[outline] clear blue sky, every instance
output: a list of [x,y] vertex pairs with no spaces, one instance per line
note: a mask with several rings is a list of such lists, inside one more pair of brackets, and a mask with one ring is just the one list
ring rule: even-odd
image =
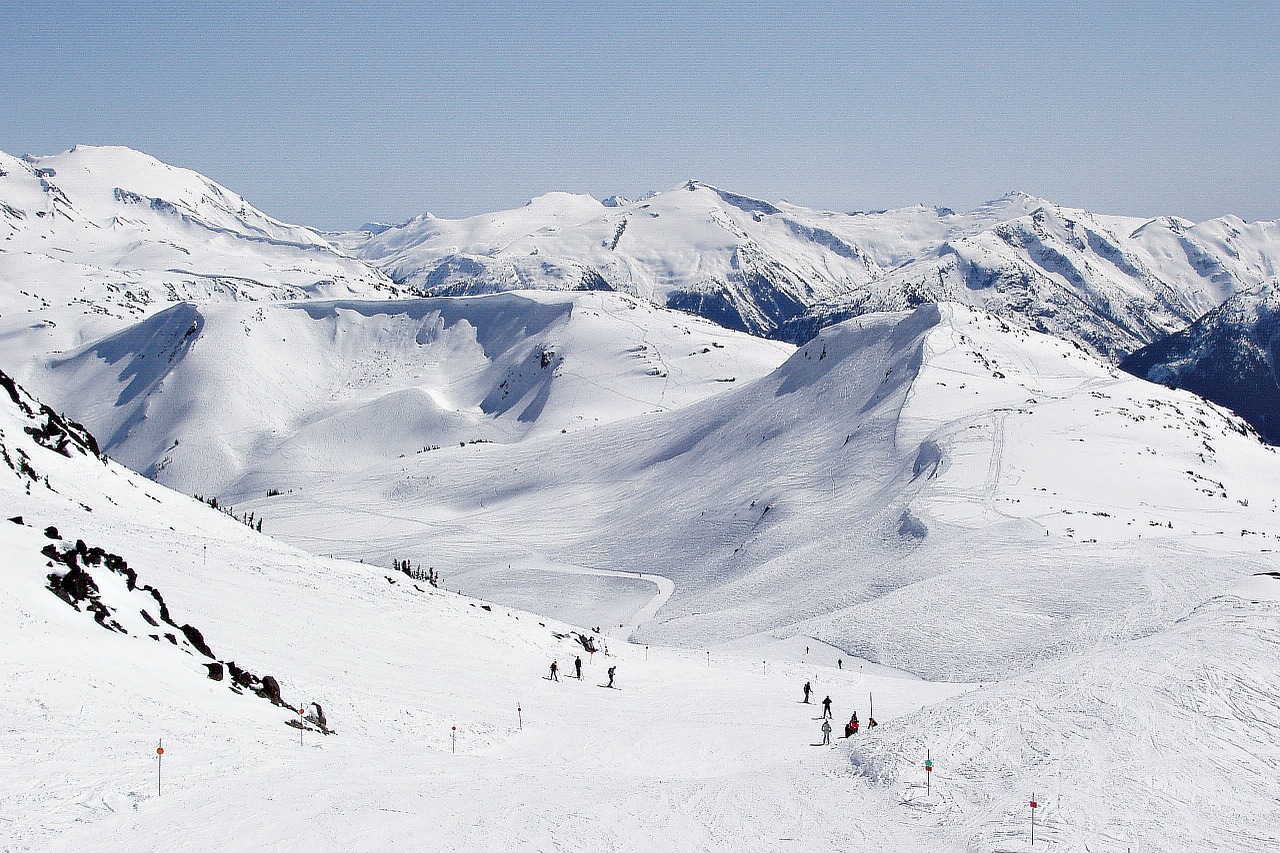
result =
[[548,190],[634,194],[697,178],[743,193],[844,211],[924,203],[966,208],[1015,188],[1102,212],[1280,219],[1280,1],[1128,2],[771,2],[470,2],[254,3],[46,2],[36,0],[0,6],[0,150],[50,154],[80,142],[128,145],[214,177],[274,216],[324,227],[352,226],[369,219],[400,220],[424,210],[452,216],[512,206]]

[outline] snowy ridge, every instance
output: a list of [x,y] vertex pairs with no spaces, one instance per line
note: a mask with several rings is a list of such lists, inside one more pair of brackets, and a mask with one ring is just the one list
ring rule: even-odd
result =
[[511,442],[588,427],[647,412],[678,408],[770,371],[793,351],[789,345],[754,338],[620,295],[529,292],[467,298],[394,301],[310,301],[286,304],[178,305],[52,362],[38,377],[57,404],[76,411],[102,439],[107,453],[160,482],[186,492],[236,499],[335,477],[378,463],[437,451],[448,446]]
[[1277,353],[1280,346],[1280,280],[1274,278],[1257,287],[1237,294],[1184,329],[1160,339],[1136,352],[1120,363],[1123,369],[1154,382],[1173,387],[1185,388],[1235,411],[1251,423],[1272,444],[1280,443],[1280,382],[1276,375]]
[[533,287],[553,289],[614,289],[707,317],[728,327],[803,343],[824,326],[861,314],[913,308],[930,302],[956,301],[1006,316],[1020,316],[1042,331],[1071,338],[1112,360],[1188,323],[1238,290],[1254,286],[1280,268],[1280,226],[1273,222],[1245,223],[1234,216],[1195,224],[1169,217],[1151,220],[1103,215],[1067,208],[1017,192],[965,213],[922,207],[858,214],[841,214],[752,199],[692,181],[636,202],[612,198],[608,206],[585,196],[554,193],[534,199],[524,208],[450,221],[426,215],[371,237],[356,250],[400,282],[425,292],[447,295]]
[[0,332],[5,360],[12,370],[23,370],[30,354],[70,348],[178,301],[229,301],[384,295],[395,291],[388,279],[337,249],[312,230],[280,222],[260,212],[235,193],[194,172],[169,166],[137,151],[118,147],[79,146],[59,155],[18,159],[0,152],[0,283],[5,283],[6,295]]

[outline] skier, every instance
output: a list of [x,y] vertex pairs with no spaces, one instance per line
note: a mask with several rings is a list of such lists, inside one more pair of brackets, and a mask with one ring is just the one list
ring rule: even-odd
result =
[[608,682],[607,687],[614,687],[613,683],[615,674],[616,666],[610,666],[607,672],[608,678]]
[[810,703],[811,685],[809,682],[806,682],[803,688],[804,698],[802,703],[808,704]]
[[550,680],[558,681],[558,662],[553,660],[550,666]]
[[582,661],[580,656],[576,656],[575,660],[575,664],[576,676],[580,681],[582,677]]
[[843,662],[842,658],[838,658],[838,669],[842,670],[843,666]]
[[822,727],[823,738],[822,743],[824,745],[830,745],[830,736],[832,729],[830,722],[825,718]]
[[824,710],[824,718],[832,718],[831,707],[832,700],[829,695],[824,698],[822,703]]
[[874,717],[870,717],[867,725],[868,731],[869,731],[878,725]]

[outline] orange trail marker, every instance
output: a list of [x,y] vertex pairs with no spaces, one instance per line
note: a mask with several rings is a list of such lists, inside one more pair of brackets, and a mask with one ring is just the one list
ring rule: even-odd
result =
[[[158,745],[156,749],[157,761],[157,795],[159,796],[161,792],[161,779],[162,759],[164,752],[162,745]],[[162,744],[162,738],[158,743]]]

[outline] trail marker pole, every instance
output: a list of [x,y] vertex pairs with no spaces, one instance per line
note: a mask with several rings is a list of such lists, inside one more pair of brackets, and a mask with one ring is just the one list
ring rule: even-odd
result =
[[873,696],[871,692],[869,692],[869,700],[870,706],[869,717],[874,717],[874,701]]
[[649,647],[647,644],[645,647],[645,660],[648,661],[649,657]]
[[710,665],[710,653],[709,649],[706,653],[707,666],[709,667]]
[[933,764],[931,760],[931,754],[927,749],[927,757],[925,763],[927,795],[931,795],[931,775],[933,771]]
[[1036,810],[1038,808],[1038,804],[1035,798],[1035,794],[1033,793],[1030,803],[1031,813],[1031,830],[1030,843],[1034,845],[1035,818]]
[[157,795],[161,795],[161,779],[162,759],[164,752],[162,745],[162,739],[160,739],[156,748],[157,762]]
[[518,726],[521,731],[522,729],[522,708],[518,705],[517,709],[518,715]]
[[763,661],[762,660],[763,674],[767,676],[767,660]]
[[456,725],[453,725],[451,731],[451,752],[456,754]]
[[298,708],[299,718],[300,746],[303,746],[303,735],[304,727],[303,718],[305,711],[305,705]]

